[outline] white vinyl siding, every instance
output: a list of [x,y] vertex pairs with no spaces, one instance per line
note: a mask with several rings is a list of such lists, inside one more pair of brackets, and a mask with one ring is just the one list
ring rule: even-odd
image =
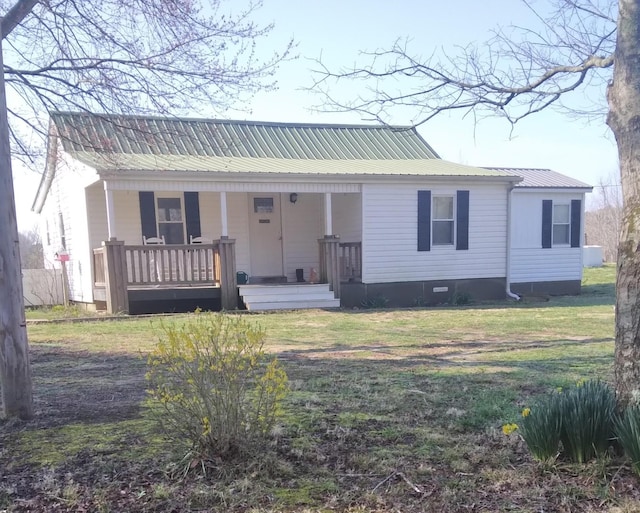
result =
[[565,245],[564,247],[540,250],[522,249],[512,250],[511,261],[511,283],[517,283],[536,282],[582,280],[582,248],[572,248]]
[[542,248],[542,200],[552,200],[554,207],[553,217],[554,225],[553,239],[556,238],[555,227],[564,224],[555,222],[568,218],[556,213],[555,205],[566,205],[570,222],[570,205],[572,200],[581,200],[584,210],[584,193],[515,189],[512,194],[511,269],[511,283],[581,280],[582,276],[582,247],[571,248],[568,239],[560,245],[554,240],[552,248]]
[[[462,187],[451,184],[421,184],[363,185],[363,283],[376,283],[431,280],[501,277],[506,276],[506,186],[500,184],[470,186],[466,184]],[[430,190],[433,196],[455,196],[457,189],[469,190],[469,250],[456,250],[454,245],[432,246],[430,251],[417,252],[417,190]]]
[[60,268],[60,263],[55,260],[55,253],[62,249],[64,240],[64,246],[69,256],[69,260],[66,264],[70,299],[79,302],[93,302],[92,275],[92,260],[90,248],[89,231],[86,213],[88,205],[84,189],[98,178],[94,170],[80,163],[71,160],[64,153],[58,164],[58,168],[42,212],[49,234],[49,244],[43,248],[46,268]]

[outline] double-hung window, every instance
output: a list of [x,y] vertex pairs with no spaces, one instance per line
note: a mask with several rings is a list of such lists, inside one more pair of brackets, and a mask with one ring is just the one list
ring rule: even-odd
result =
[[432,245],[454,245],[455,222],[454,217],[454,196],[433,196],[433,203],[432,226]]
[[184,234],[184,220],[183,215],[182,202],[180,197],[157,197],[157,214],[158,232],[159,236],[164,236],[166,244],[184,244],[185,239]]
[[548,199],[542,201],[542,235],[541,242],[542,248],[547,248],[567,246],[574,247],[580,247],[581,243],[582,215],[582,200],[557,201]]
[[553,245],[570,245],[570,233],[571,221],[570,204],[557,204],[553,203],[552,240]]
[[469,190],[459,190],[454,194],[447,194],[433,195],[431,190],[417,190],[417,251],[431,251],[432,246],[454,246],[456,250],[469,250]]

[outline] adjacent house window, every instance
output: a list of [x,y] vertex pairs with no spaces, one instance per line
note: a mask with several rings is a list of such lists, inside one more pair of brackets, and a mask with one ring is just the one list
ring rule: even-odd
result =
[[558,201],[550,200],[542,200],[542,237],[541,242],[542,248],[551,248],[555,246],[568,246],[576,248],[581,246],[582,212],[582,200]]
[[552,245],[570,245],[570,227],[571,225],[570,204],[553,204],[553,208]]
[[159,197],[157,200],[157,210],[158,236],[164,236],[166,244],[184,244],[185,239],[184,234],[184,223],[182,209],[182,202],[180,197]]
[[433,203],[432,226],[432,245],[454,245],[454,196],[433,196]]

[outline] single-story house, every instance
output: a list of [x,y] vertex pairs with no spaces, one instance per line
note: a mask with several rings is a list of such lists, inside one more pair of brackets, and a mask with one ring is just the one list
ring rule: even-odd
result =
[[473,299],[500,299],[518,294],[580,293],[585,195],[592,187],[549,170],[482,168],[443,161],[414,128],[376,125],[328,125],[127,116],[60,112],[51,114],[47,164],[32,209],[42,215],[42,236],[45,252],[66,260],[70,300],[129,312],[246,306],[251,310],[316,307],[352,307],[384,300],[390,307],[447,303],[464,294]]

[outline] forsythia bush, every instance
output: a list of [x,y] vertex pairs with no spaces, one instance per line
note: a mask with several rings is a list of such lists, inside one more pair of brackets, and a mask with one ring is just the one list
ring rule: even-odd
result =
[[268,359],[263,350],[265,332],[241,318],[220,314],[197,313],[182,326],[161,323],[159,341],[148,359],[148,376],[151,400],[161,406],[160,420],[168,435],[187,439],[192,445],[192,450],[201,458],[228,458],[246,453],[257,444],[264,443],[281,412],[281,403],[287,391],[287,375],[276,358]]

